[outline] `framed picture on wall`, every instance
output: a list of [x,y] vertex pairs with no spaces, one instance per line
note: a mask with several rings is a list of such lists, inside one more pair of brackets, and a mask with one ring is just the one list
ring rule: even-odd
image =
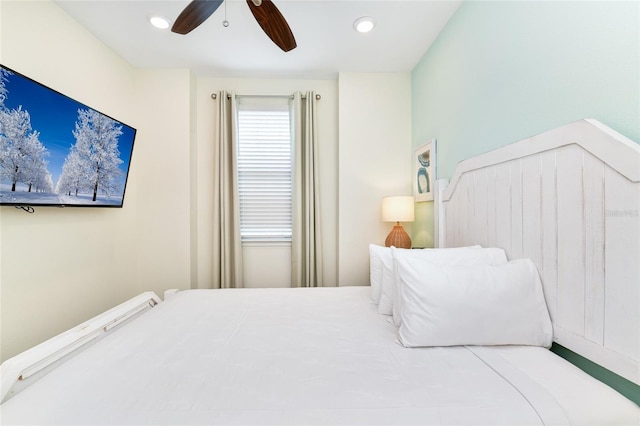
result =
[[414,194],[416,202],[432,201],[434,198],[434,188],[436,177],[436,139],[434,138],[417,148],[414,152]]

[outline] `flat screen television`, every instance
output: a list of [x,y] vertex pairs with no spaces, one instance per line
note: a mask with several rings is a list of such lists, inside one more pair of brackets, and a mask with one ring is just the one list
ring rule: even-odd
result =
[[135,129],[123,123],[31,79],[5,66],[0,64],[0,205],[29,206],[122,207],[136,133]]

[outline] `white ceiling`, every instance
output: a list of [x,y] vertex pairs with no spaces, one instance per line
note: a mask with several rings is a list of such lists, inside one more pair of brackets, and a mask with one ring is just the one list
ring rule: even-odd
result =
[[[199,76],[244,77],[333,78],[337,72],[399,72],[412,70],[461,3],[457,0],[369,0],[365,1],[345,0],[273,0],[288,22],[296,38],[298,48],[286,53],[281,51],[262,31],[244,0],[226,0],[210,18],[188,35],[180,35],[156,29],[146,19],[153,14],[163,15],[173,22],[190,0],[54,0],[73,18],[133,66],[141,68],[190,68]],[[353,22],[360,16],[372,16],[378,24],[370,34],[359,34],[353,28]],[[224,28],[225,8],[229,27]]]

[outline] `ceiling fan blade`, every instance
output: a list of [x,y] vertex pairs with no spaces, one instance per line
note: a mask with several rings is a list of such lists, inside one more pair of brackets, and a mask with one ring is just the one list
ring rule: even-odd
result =
[[223,0],[192,0],[178,17],[172,27],[171,31],[175,33],[186,34],[194,29],[204,22],[207,18],[213,14],[218,7],[222,4]]
[[246,0],[249,6],[253,15],[263,30],[272,41],[285,52],[292,50],[297,46],[294,36],[288,24],[283,16],[271,0],[262,0],[261,5],[257,7],[252,0]]

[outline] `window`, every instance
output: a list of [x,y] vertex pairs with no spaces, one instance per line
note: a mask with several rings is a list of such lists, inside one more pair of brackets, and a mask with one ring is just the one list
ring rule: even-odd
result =
[[289,103],[287,98],[254,99],[249,98],[238,101],[238,166],[240,213],[240,234],[243,242],[274,241],[291,241],[292,229],[292,148]]

